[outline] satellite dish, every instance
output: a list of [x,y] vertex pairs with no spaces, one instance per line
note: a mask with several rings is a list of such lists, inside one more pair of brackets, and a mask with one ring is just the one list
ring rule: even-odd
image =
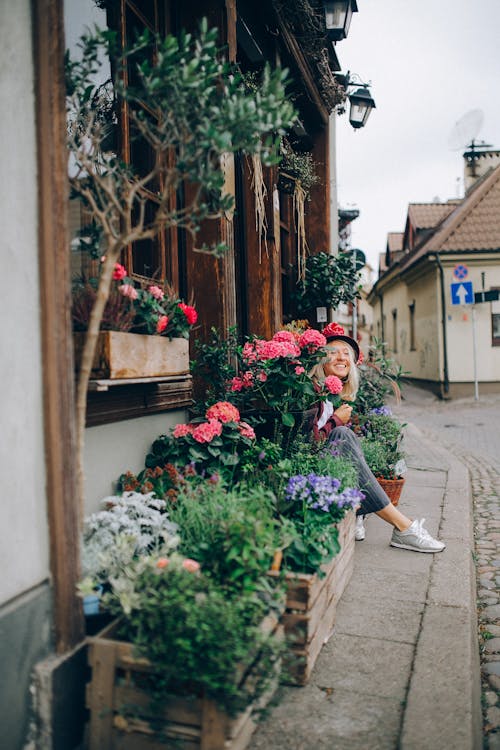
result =
[[479,145],[474,142],[483,124],[484,116],[482,109],[474,109],[467,112],[456,122],[449,135],[448,140],[448,145],[451,150],[461,150],[470,146]]

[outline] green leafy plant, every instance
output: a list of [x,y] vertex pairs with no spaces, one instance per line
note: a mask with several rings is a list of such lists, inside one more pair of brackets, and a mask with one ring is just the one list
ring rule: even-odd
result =
[[293,526],[285,520],[276,517],[274,495],[267,490],[259,487],[231,490],[218,485],[205,485],[192,489],[188,487],[181,492],[170,510],[170,517],[182,530],[179,551],[199,561],[205,573],[231,594],[257,592],[271,605],[277,594],[267,574],[271,567],[276,551],[284,549],[293,540],[295,533]]
[[405,454],[402,448],[403,429],[404,425],[388,413],[378,413],[374,411],[362,417],[358,417],[356,431],[365,437],[361,437],[361,447],[368,465],[374,475],[386,479],[394,479],[399,477],[404,471],[406,467],[404,462]]
[[[192,561],[184,560],[174,554],[169,558],[151,558],[135,579],[135,591],[137,595],[133,608],[124,616],[121,635],[133,642],[139,654],[148,658],[155,667],[147,685],[158,706],[166,693],[203,693],[218,703],[230,714],[240,711],[263,692],[274,675],[276,661],[283,648],[279,640],[258,628],[266,612],[266,605],[256,596],[240,594],[232,598],[217,586],[214,580],[197,570]],[[250,671],[252,679],[245,679]]]
[[226,399],[227,384],[236,374],[236,362],[237,355],[241,348],[238,341],[237,327],[230,327],[226,336],[215,327],[211,327],[208,342],[195,341],[195,358],[191,363],[191,371],[195,377],[199,379],[203,387],[203,402],[195,406],[196,410],[204,412],[206,408],[214,403]]
[[353,266],[352,256],[342,253],[335,256],[322,251],[307,257],[305,265],[305,274],[303,278],[299,278],[295,298],[299,312],[304,313],[319,306],[323,306],[336,308],[342,303],[348,303],[359,297],[359,287],[360,283],[359,272]]
[[361,414],[367,414],[371,409],[383,407],[391,396],[399,402],[401,392],[400,388],[403,377],[408,373],[390,357],[386,353],[386,346],[382,340],[374,337],[373,342],[370,346],[370,355],[360,367],[361,375],[359,388],[356,399],[356,411]]

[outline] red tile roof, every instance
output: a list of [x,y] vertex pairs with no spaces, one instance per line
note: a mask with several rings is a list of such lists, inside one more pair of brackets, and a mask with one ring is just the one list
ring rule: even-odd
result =
[[404,232],[389,232],[387,235],[387,244],[390,252],[392,253],[400,251],[403,249],[403,242]]
[[418,230],[434,228],[447,216],[453,211],[456,206],[462,200],[454,200],[443,203],[410,203],[408,209],[408,217],[413,226]]
[[416,251],[403,260],[402,264],[406,267],[413,264],[421,257],[431,252],[451,252],[455,251],[470,252],[488,250],[500,250],[500,165],[480,180],[462,201],[447,217],[429,239]]

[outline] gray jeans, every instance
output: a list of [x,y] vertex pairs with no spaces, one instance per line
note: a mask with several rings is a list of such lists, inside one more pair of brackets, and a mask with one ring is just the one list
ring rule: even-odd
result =
[[329,439],[329,443],[334,443],[340,455],[351,460],[355,467],[358,473],[359,489],[365,493],[365,498],[357,512],[357,515],[364,515],[378,511],[387,506],[390,502],[386,494],[382,489],[367,464],[361,449],[360,444],[358,439],[351,429],[341,426],[333,429],[330,434]]

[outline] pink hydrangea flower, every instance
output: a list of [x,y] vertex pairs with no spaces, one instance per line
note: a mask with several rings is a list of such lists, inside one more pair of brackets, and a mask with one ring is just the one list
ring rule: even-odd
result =
[[164,299],[164,293],[162,289],[156,285],[153,285],[148,288],[148,290],[152,296],[156,299],[160,301]]
[[256,361],[257,359],[256,347],[257,341],[253,342],[246,342],[243,347],[242,356],[243,360],[250,364]]
[[220,421],[216,419],[210,419],[206,422],[200,424],[193,429],[192,435],[195,440],[200,443],[208,443],[212,441],[214,437],[222,435],[222,425]]
[[240,392],[242,389],[251,387],[253,383],[253,375],[250,370],[243,374],[242,378],[236,377],[232,378],[231,383],[231,391],[236,392]]
[[169,320],[168,316],[164,315],[160,316],[159,317],[157,323],[156,330],[158,334],[162,333],[166,328],[168,324]]
[[302,374],[305,372],[305,368],[302,366],[296,366],[295,369],[295,374],[298,375]]
[[282,330],[275,333],[273,337],[274,341],[294,343],[297,341],[296,337],[291,331]]
[[295,343],[287,341],[256,341],[257,360],[264,361],[281,357],[296,357],[300,356],[300,347]]
[[335,395],[340,394],[343,389],[343,384],[341,380],[336,376],[332,375],[327,377],[326,377],[324,382],[326,387],[329,392]]
[[194,307],[185,304],[181,302],[178,306],[184,313],[186,317],[187,321],[190,325],[194,325],[197,322],[198,316],[197,312]]
[[338,335],[345,335],[345,329],[339,324],[335,322],[331,322],[325,327],[322,332],[325,337],[332,337]]
[[124,284],[119,286],[119,290],[122,295],[131,299],[134,300],[138,298],[138,293],[134,286],[129,284]]
[[192,425],[182,423],[177,425],[176,425],[172,433],[174,438],[180,438],[192,434],[193,430],[194,429]]
[[161,558],[160,557],[156,563],[156,568],[161,569],[163,569],[167,567],[169,563],[169,559],[164,557]]
[[117,263],[116,263],[114,268],[113,275],[113,279],[116,280],[121,280],[127,276],[127,272],[125,268],[121,264]]
[[298,344],[302,348],[307,347],[313,349],[319,348],[325,346],[327,342],[325,336],[318,331],[312,328],[307,330],[300,336]]
[[191,573],[195,573],[199,571],[200,569],[200,564],[196,561],[190,558],[185,558],[182,563],[182,567],[186,570]]
[[206,417],[209,419],[218,419],[221,423],[234,422],[238,422],[240,418],[239,410],[232,404],[226,401],[220,401],[210,407],[206,412]]
[[267,381],[268,377],[266,373],[264,371],[260,371],[256,376],[257,380],[263,383]]
[[240,422],[239,426],[239,430],[242,436],[251,439],[255,439],[256,435],[254,430],[250,425],[245,422]]
[[357,362],[358,365],[362,364],[364,360],[364,355],[362,351],[360,350],[359,356]]

